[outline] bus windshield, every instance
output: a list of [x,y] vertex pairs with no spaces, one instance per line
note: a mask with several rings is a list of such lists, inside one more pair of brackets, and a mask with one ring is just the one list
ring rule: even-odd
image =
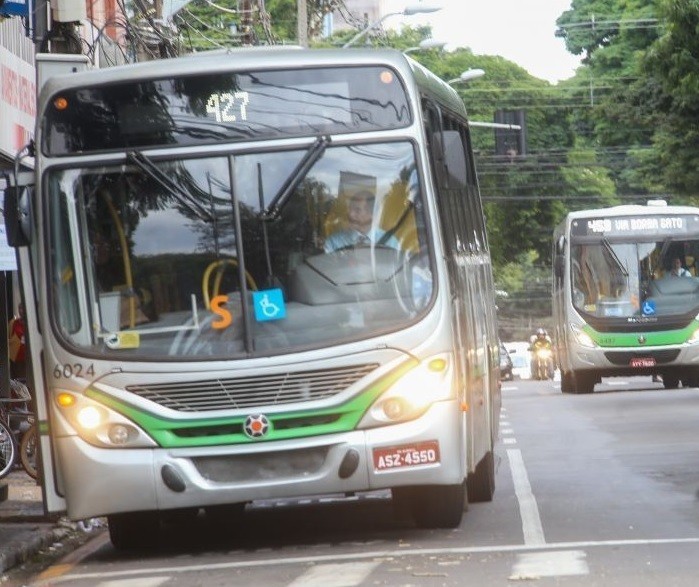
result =
[[225,156],[156,160],[136,151],[128,155],[126,164],[53,170],[48,175],[52,294],[57,330],[66,343],[95,354],[115,354],[121,359],[170,358],[180,360],[210,360],[290,352],[380,335],[405,326],[427,307],[433,293],[431,256],[413,143],[405,141],[317,148],[317,142],[306,149],[256,152]]
[[651,242],[611,242],[605,238],[598,241],[584,244],[575,244],[571,247],[572,297],[574,306],[583,313],[602,318],[618,318],[639,317],[648,319],[689,314],[696,315],[699,309],[699,238],[679,240],[659,237],[663,240]]

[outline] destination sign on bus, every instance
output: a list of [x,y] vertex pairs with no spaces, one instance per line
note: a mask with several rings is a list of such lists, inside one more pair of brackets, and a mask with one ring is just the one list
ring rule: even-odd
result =
[[571,222],[571,236],[602,236],[606,237],[619,236],[646,236],[662,234],[666,235],[683,234],[699,231],[699,216],[693,215],[669,215],[647,216],[638,216],[601,217],[576,219]]
[[412,120],[405,87],[396,73],[385,66],[355,66],[351,67],[200,73],[167,78],[127,81],[60,91],[53,97],[45,114],[42,149],[45,154],[59,155],[160,146],[187,146],[225,141],[244,141],[308,135],[366,132],[408,127]]

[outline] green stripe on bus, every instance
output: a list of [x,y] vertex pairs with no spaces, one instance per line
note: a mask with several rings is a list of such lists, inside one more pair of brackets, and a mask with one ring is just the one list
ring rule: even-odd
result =
[[[353,431],[373,402],[396,381],[417,365],[417,361],[410,360],[398,367],[344,404],[320,410],[302,410],[265,414],[270,422],[270,431],[262,439],[250,439],[242,430],[247,414],[232,417],[172,419],[157,415],[126,403],[95,388],[86,389],[86,396],[120,413],[138,425],[163,448],[179,448],[251,443],[294,439]],[[264,414],[264,406],[249,409],[248,414]]]
[[[620,347],[642,347],[677,345],[685,343],[690,339],[693,334],[699,327],[699,322],[693,320],[687,327],[680,329],[663,331],[649,332],[620,333],[616,332],[598,332],[588,325],[583,326],[584,332],[599,346],[603,348]],[[644,339],[644,343],[638,342],[641,335]]]

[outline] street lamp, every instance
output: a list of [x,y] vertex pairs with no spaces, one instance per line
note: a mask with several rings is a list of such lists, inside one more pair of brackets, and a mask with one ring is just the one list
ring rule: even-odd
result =
[[386,19],[391,16],[398,15],[409,16],[417,14],[436,12],[436,11],[441,10],[441,7],[417,5],[407,7],[400,12],[394,12],[386,14],[378,20],[366,27],[345,43],[342,47],[345,48],[349,47],[364,36],[370,31],[377,27]]
[[440,49],[444,47],[447,43],[436,39],[429,38],[421,41],[417,46],[408,48],[402,52],[406,54],[416,51],[426,50],[433,49]]
[[486,72],[482,69],[470,69],[461,73],[459,77],[449,80],[447,83],[451,85],[455,83],[468,81],[484,76]]

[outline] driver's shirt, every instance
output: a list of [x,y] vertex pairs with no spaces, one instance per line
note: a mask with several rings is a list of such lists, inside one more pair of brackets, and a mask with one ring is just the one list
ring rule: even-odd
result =
[[400,249],[400,245],[397,239],[392,235],[382,241],[382,239],[387,232],[379,228],[373,228],[366,234],[354,229],[348,229],[336,232],[330,235],[326,240],[324,244],[324,251],[328,253],[345,247],[378,245],[396,249]]

